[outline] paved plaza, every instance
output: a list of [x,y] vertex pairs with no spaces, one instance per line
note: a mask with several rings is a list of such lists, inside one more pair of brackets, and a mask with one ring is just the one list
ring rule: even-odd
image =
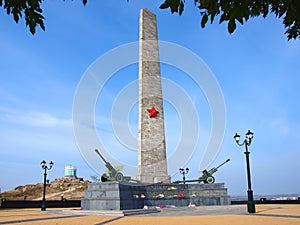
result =
[[257,214],[247,214],[245,205],[217,206],[202,206],[194,208],[183,207],[177,208],[169,208],[161,209],[160,212],[148,214],[132,216],[122,216],[121,213],[96,215],[92,213],[86,213],[78,208],[70,209],[52,209],[50,208],[45,212],[40,211],[40,209],[0,209],[0,225],[4,224],[25,225],[31,224],[56,225],[84,225],[100,225],[104,224],[117,225],[135,225],[144,224],[148,225],[171,224],[181,225],[185,224],[189,225],[194,224],[212,225],[216,224],[229,225],[251,225],[259,224],[270,225],[278,224],[281,225],[300,225],[300,204],[295,204],[291,205],[286,204],[282,205],[256,205]]

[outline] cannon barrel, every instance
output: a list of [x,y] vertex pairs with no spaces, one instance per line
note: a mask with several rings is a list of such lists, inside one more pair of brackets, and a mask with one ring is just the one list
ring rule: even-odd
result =
[[206,171],[207,173],[211,175],[219,170],[217,169],[219,168],[225,164],[226,163],[230,161],[230,159],[228,159],[222,163],[218,166],[213,168],[208,171],[205,170],[202,172]]
[[101,158],[106,164],[108,163],[105,159],[101,154],[98,149],[95,149],[95,151]]
[[115,176],[117,172],[113,166],[107,161],[105,160],[103,156],[102,156],[98,150],[99,149],[95,149],[95,151],[101,158],[105,163],[105,165],[108,170],[111,177],[114,177]]
[[216,167],[217,169],[224,165],[226,163],[230,161],[230,159],[228,159],[222,163],[218,166]]

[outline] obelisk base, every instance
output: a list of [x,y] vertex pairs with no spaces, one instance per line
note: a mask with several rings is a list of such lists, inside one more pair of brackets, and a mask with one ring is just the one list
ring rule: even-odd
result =
[[138,175],[137,178],[137,180],[142,182],[143,183],[152,183],[150,184],[157,183],[171,183],[171,177],[169,176],[154,176],[153,178],[153,175]]
[[171,178],[167,173],[166,163],[165,160],[163,160],[159,162],[154,164],[144,165],[139,165],[137,179],[139,181],[142,183],[148,183],[152,184],[159,183],[171,183]]

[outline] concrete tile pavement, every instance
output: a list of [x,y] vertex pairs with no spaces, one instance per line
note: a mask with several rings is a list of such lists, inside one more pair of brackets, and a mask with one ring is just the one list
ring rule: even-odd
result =
[[94,224],[100,224],[104,222],[109,221],[116,218],[111,216],[92,216],[65,214],[59,213],[55,214],[51,213],[47,213],[53,210],[49,209],[45,212],[40,211],[40,209],[2,209],[0,212],[0,224],[12,224],[16,225],[39,224],[48,225],[58,224],[58,225],[62,224],[66,225],[71,224],[75,225]]
[[292,205],[256,205],[257,213],[255,214],[247,214],[245,205],[219,206],[206,206],[194,208],[170,208],[162,209],[161,212],[151,214],[135,216],[104,216],[84,215],[84,213],[78,214],[80,210],[60,209],[49,209],[45,212],[41,212],[40,209],[0,209],[0,225],[4,224],[25,225],[31,224],[38,225],[36,224],[50,225],[57,224],[70,225],[68,224],[77,225],[90,225],[88,224],[99,225],[108,224],[112,225],[133,224],[131,225],[145,224],[149,225],[172,224],[176,225],[193,224],[212,225],[216,224],[229,225],[251,225],[262,225],[272,225],[276,224],[285,225],[300,225],[300,204],[296,204]]

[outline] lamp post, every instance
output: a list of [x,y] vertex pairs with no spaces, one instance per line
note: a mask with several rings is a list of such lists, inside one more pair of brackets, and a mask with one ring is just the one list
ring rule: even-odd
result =
[[185,175],[189,172],[189,168],[185,168],[184,170],[184,168],[180,168],[179,170],[180,172],[183,176],[183,182],[185,185]]
[[54,163],[51,161],[49,164],[49,168],[46,164],[45,160],[43,160],[40,164],[42,168],[44,171],[44,175],[43,190],[43,197],[42,202],[41,211],[46,211],[46,201],[45,197],[46,191],[46,184],[47,170],[50,170],[52,168]]
[[247,205],[248,213],[256,213],[255,206],[253,199],[253,193],[251,185],[250,165],[249,156],[250,152],[248,150],[248,146],[250,146],[253,138],[253,134],[249,129],[248,132],[244,135],[246,135],[246,138],[241,144],[239,143],[240,139],[240,135],[239,135],[236,133],[234,137],[235,140],[238,145],[241,146],[245,145],[245,153],[244,151],[246,158],[247,173],[248,187],[248,192],[247,190],[248,197],[248,201]]

